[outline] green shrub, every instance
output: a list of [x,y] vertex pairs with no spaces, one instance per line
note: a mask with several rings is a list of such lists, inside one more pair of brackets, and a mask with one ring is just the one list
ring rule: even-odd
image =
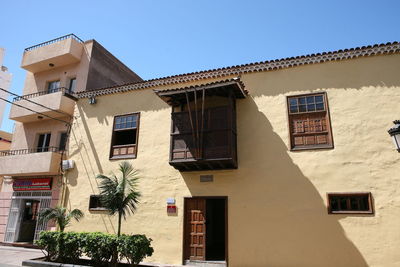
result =
[[152,247],[151,248],[151,243],[152,239],[148,239],[145,235],[121,235],[118,239],[118,251],[121,259],[125,258],[130,264],[138,265],[145,257],[152,255],[154,251]]
[[93,233],[83,233],[83,241],[84,245],[83,247],[83,251],[95,264],[95,266],[105,265],[110,261],[117,246],[117,238],[115,235],[107,234],[99,232],[95,232]]
[[76,263],[82,255],[83,249],[84,246],[85,248],[84,240],[83,235],[84,237],[84,233],[66,232],[62,232],[60,233],[59,234],[59,239],[58,258],[61,262]]
[[47,253],[46,258],[47,261],[57,261],[75,263],[82,255],[82,249],[84,246],[82,237],[82,233],[66,232],[60,232],[56,231],[54,232],[48,231],[44,231],[40,233],[39,239],[35,242],[39,247]]
[[146,257],[152,255],[154,250],[151,246],[151,239],[143,235],[122,235],[118,237],[115,235],[98,232],[91,233],[61,232],[42,231],[36,243],[39,247],[47,253],[46,258],[47,261],[57,261],[63,263],[76,263],[83,254],[89,257],[93,262],[95,266],[109,265],[110,261],[116,263],[118,259],[125,259],[131,264],[137,265]]
[[48,261],[52,261],[56,259],[58,255],[58,253],[57,246],[58,246],[57,242],[60,232],[56,232],[44,231],[40,233],[39,238],[35,243],[41,250],[46,252],[45,254],[47,262]]

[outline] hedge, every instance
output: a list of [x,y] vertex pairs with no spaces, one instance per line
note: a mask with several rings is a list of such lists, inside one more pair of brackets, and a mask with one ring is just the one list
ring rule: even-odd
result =
[[126,259],[131,264],[137,265],[146,257],[151,256],[154,250],[151,246],[152,239],[148,238],[144,235],[122,235],[118,237],[115,235],[98,232],[88,233],[90,232],[62,232],[42,231],[36,243],[41,249],[45,251],[47,261],[55,261],[65,263],[76,263],[83,254],[89,257],[95,266],[106,266],[115,261]]

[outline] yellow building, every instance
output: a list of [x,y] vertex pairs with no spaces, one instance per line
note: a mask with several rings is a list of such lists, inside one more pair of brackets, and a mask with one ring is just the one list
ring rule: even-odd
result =
[[69,158],[75,162],[75,167],[66,172],[66,202],[69,208],[79,208],[86,211],[85,218],[68,229],[75,231],[100,231],[115,233],[117,218],[108,216],[95,201],[98,193],[96,175],[114,173],[122,160],[129,160],[140,173],[139,188],[143,195],[137,212],[123,223],[122,230],[126,233],[142,233],[153,239],[154,255],[146,261],[174,264],[188,263],[203,266],[333,266],[400,266],[400,232],[399,155],[394,149],[387,131],[400,112],[400,45],[396,43],[384,44],[196,72],[78,93],[68,152]]
[[77,92],[87,89],[143,80],[128,68],[97,42],[93,40],[83,41],[72,33],[25,49],[21,63],[21,67],[27,71],[22,96],[14,95],[13,104],[10,111],[10,118],[16,122],[12,139],[11,147],[0,152],[0,176],[9,176],[2,183],[0,194],[0,242],[12,243],[21,242],[30,244],[37,238],[40,232],[49,226],[37,222],[37,214],[42,209],[55,206],[63,195],[62,178],[62,160],[66,158],[66,144],[70,131],[70,127],[73,117],[76,99],[73,95]]
[[[11,242],[21,241],[22,213],[28,202],[41,208],[59,203],[71,209],[78,208],[85,212],[85,218],[67,229],[71,231],[99,231],[115,233],[117,218],[108,216],[98,201],[97,174],[115,172],[122,161],[130,161],[140,173],[139,188],[142,194],[138,210],[122,224],[123,233],[142,233],[153,239],[154,255],[145,261],[172,264],[207,266],[317,266],[398,266],[400,259],[400,198],[398,194],[400,161],[387,132],[393,120],[398,119],[400,90],[400,44],[392,43],[223,68],[143,81],[93,40],[84,42],[72,36],[26,49],[22,65],[28,72],[24,92],[46,107],[74,115],[73,119],[42,107],[41,113],[62,120],[71,119],[69,141],[62,153],[45,149],[59,146],[61,138],[52,137],[69,130],[63,123],[17,106],[13,107],[10,117],[17,121],[11,151],[25,151],[19,154],[7,153],[0,157],[0,175],[12,176],[11,183],[4,183],[0,195],[0,241]],[[22,181],[31,181],[51,177],[47,190],[31,189],[21,193]],[[60,85],[69,86],[75,72],[77,88],[71,97],[59,94],[52,82],[60,80]],[[35,107],[25,98],[15,99],[27,108]],[[33,238],[47,226],[36,226]],[[62,159],[69,159],[62,172],[59,166]],[[45,138],[51,132],[51,138],[46,146]],[[121,68],[111,67],[109,59]],[[33,197],[39,191],[42,198]],[[91,48],[99,46],[97,53]]]

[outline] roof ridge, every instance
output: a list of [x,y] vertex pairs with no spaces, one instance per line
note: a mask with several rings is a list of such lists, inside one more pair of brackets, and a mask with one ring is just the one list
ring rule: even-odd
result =
[[391,54],[400,52],[400,45],[398,41],[391,42],[339,50],[326,52],[316,53],[291,57],[249,63],[218,68],[168,76],[146,80],[139,82],[122,84],[109,87],[93,89],[76,93],[78,98],[84,98],[93,96],[110,94],[140,89],[145,89],[150,87],[180,83],[189,81],[223,77],[231,75],[239,75],[244,73],[275,70],[279,69],[311,64],[321,63],[329,61],[343,60],[367,56],[371,56],[383,54]]

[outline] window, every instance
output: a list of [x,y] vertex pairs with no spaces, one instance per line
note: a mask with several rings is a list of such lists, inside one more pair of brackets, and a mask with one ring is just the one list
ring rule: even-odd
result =
[[51,137],[51,133],[46,133],[44,134],[40,134],[38,138],[38,143],[36,151],[39,152],[45,152],[49,151],[49,146]]
[[101,200],[101,196],[99,195],[90,195],[89,206],[89,210],[108,210],[102,205]]
[[137,148],[138,133],[139,123],[139,113],[134,113],[136,114],[131,114],[119,116],[114,117],[113,129],[111,147],[110,158],[114,159],[117,158],[136,158]]
[[67,138],[67,134],[66,132],[62,132],[61,134],[60,132],[59,148],[60,151],[62,151],[66,149]]
[[367,192],[367,193],[327,193],[328,201],[328,214],[352,213],[371,214],[373,213],[372,204],[372,200],[371,193]]
[[290,96],[287,98],[289,119],[290,141],[291,150],[317,149],[318,148],[332,148],[333,144],[329,116],[329,112],[326,93],[319,93],[317,94],[312,94],[296,96]]
[[75,91],[76,85],[76,78],[71,78],[70,80],[69,87],[69,89],[68,87],[70,93],[73,93]]
[[56,81],[48,82],[48,88],[47,88],[49,93],[54,93],[59,91],[60,85],[60,81],[58,80]]

